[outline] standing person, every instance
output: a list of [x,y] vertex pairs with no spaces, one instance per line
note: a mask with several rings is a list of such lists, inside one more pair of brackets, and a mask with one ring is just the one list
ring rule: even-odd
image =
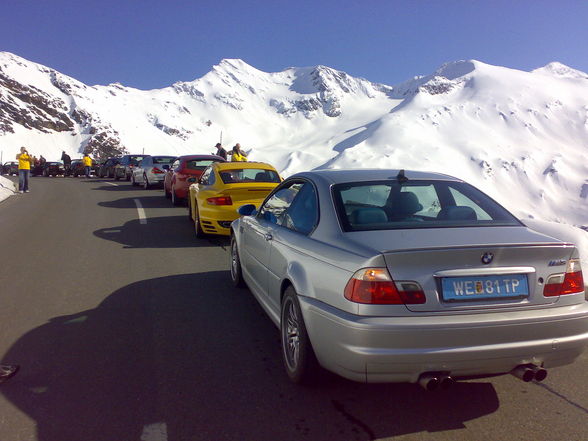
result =
[[92,164],[92,160],[89,155],[90,154],[86,153],[83,158],[83,164],[85,168],[85,174],[86,178],[90,178],[90,173]]
[[0,383],[2,383],[7,380],[13,376],[17,373],[19,369],[19,365],[8,365],[0,364]]
[[215,147],[216,147],[217,150],[215,154],[218,156],[219,156],[226,160],[227,158],[227,151],[222,147],[221,143],[217,143]]
[[25,146],[20,149],[21,153],[16,155],[16,159],[18,160],[19,182],[19,193],[29,193],[29,180],[31,165],[33,161],[33,157],[30,156]]
[[71,162],[71,157],[64,151],[62,152],[61,161],[63,162],[64,166],[64,177],[69,175],[70,174]]
[[247,155],[241,150],[241,146],[238,142],[233,148],[232,150],[231,159],[232,162],[246,162],[247,160]]
[[46,160],[41,154],[39,160],[39,165],[44,166],[46,164]]

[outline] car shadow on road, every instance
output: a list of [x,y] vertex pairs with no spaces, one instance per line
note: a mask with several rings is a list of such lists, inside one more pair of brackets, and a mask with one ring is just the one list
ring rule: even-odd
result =
[[196,238],[193,224],[186,215],[182,216],[150,217],[145,224],[141,224],[141,219],[134,219],[123,224],[125,225],[99,229],[92,233],[99,238],[120,243],[126,248],[174,248],[219,246],[228,247],[230,243],[230,238],[223,236],[211,236],[201,239]]
[[[130,183],[120,183],[116,184],[111,180],[91,179],[80,181],[89,184],[103,184],[106,182],[110,182],[114,185],[99,185],[101,186],[91,188],[91,190],[107,191],[114,192],[142,191],[141,187],[131,185]],[[156,192],[160,193],[163,198],[163,189],[160,187],[154,187],[147,190],[142,190],[146,192]]]
[[[226,271],[178,275],[140,281],[123,287],[112,293],[96,308],[68,316],[57,317],[23,335],[9,350],[3,359],[18,360],[22,364],[21,373],[0,389],[6,398],[37,423],[39,441],[100,441],[154,439],[185,440],[270,440],[291,441],[369,440],[421,432],[432,432],[464,428],[464,423],[496,411],[500,404],[493,386],[487,382],[460,383],[448,391],[429,393],[412,384],[359,384],[325,373],[314,387],[303,387],[290,383],[281,365],[278,331],[248,291],[233,289]],[[153,432],[166,435],[153,438]]]
[[[166,208],[171,209],[173,206],[170,201],[163,196],[163,192],[161,195],[148,195],[137,197],[132,197],[119,199],[111,201],[99,202],[98,205],[102,207],[111,208],[138,208],[135,202],[135,198],[139,200],[143,208]],[[186,215],[187,218],[187,209],[185,209]]]

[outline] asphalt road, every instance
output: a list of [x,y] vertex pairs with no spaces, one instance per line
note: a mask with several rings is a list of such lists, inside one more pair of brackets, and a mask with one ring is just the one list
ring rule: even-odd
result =
[[[33,177],[30,193],[0,202],[0,355],[3,362],[21,364],[21,373],[0,386],[0,441],[184,441],[201,440],[278,441],[375,440],[588,440],[588,353],[573,365],[551,370],[545,383],[525,383],[511,376],[461,382],[448,391],[428,393],[411,384],[363,385],[325,373],[318,386],[307,388],[290,384],[281,366],[278,332],[248,291],[233,289],[228,272],[228,241],[222,238],[196,239],[185,208],[172,206],[160,189],[144,191],[125,182]],[[144,209],[145,219],[140,219],[136,199]]]

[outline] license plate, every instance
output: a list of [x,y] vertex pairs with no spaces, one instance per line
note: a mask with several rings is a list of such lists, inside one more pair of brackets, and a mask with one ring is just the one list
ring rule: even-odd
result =
[[526,297],[529,295],[527,276],[523,274],[514,274],[514,275],[459,277],[450,277],[442,279],[442,287],[443,299],[446,301],[459,301],[483,299],[508,299]]

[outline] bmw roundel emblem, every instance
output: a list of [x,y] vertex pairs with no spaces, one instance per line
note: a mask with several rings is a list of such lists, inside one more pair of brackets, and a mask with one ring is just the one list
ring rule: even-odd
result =
[[483,264],[490,264],[493,260],[494,256],[492,253],[488,252],[487,252],[482,255],[481,260]]

